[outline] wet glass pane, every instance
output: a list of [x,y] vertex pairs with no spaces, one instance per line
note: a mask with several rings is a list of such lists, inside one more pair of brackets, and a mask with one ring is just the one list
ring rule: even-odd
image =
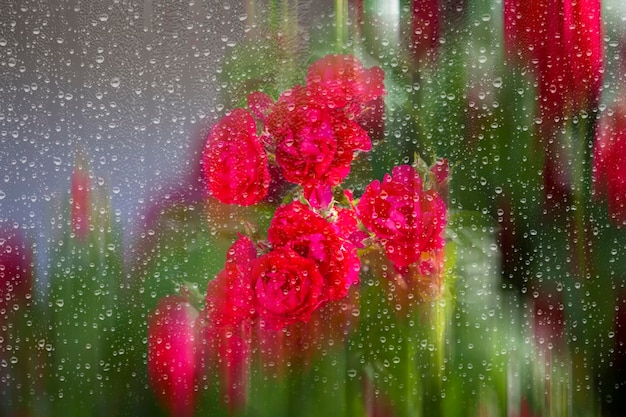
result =
[[626,9],[621,0],[440,0],[230,1],[116,0],[105,2],[27,0],[3,3],[0,15],[0,416],[596,416],[620,416],[625,407],[626,326]]

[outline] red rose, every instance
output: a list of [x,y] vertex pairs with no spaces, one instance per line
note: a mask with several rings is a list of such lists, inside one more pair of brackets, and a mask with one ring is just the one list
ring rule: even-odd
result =
[[299,255],[294,251],[286,248],[282,248],[270,252],[254,261],[252,272],[252,285],[257,309],[264,326],[273,329],[279,329],[298,321],[308,321],[311,315],[326,299],[323,294],[324,280],[313,261]]
[[434,190],[423,191],[421,179],[413,167],[406,165],[394,167],[391,177],[388,173],[384,178],[382,183],[377,180],[373,181],[366,189],[357,207],[359,217],[362,223],[380,239],[384,246],[388,257],[397,267],[405,267],[421,259],[421,253],[442,248],[444,243],[441,233],[445,227],[446,219],[446,208],[445,204]]
[[160,300],[156,308],[148,318],[148,371],[151,383],[157,396],[167,408],[171,416],[193,416],[195,387],[197,332],[196,326],[197,310],[188,302],[181,297],[175,296],[168,296]]
[[339,229],[298,201],[277,209],[268,230],[268,239],[275,248],[286,247],[291,249],[306,258],[313,260],[317,266],[325,281],[324,293],[328,300],[338,300],[344,298],[350,287],[359,281],[360,262],[353,245],[337,233]]
[[339,184],[349,173],[355,150],[371,150],[371,142],[366,131],[354,121],[341,114],[332,112],[324,106],[314,101],[302,86],[297,86],[282,94],[267,118],[267,128],[276,145],[276,161],[281,168],[286,180],[304,186],[308,195],[314,195],[317,188],[325,189]]
[[256,132],[256,127],[253,117],[245,109],[236,109],[220,120],[212,129],[207,139],[203,152],[203,167],[209,190],[220,202],[229,204],[250,205],[257,203],[266,196],[270,181],[267,157],[262,144]]
[[254,317],[254,310],[252,302],[252,293],[250,275],[252,262],[257,256],[255,248],[251,240],[247,237],[241,236],[229,249],[224,269],[208,284],[206,298],[207,311],[210,323],[217,327],[232,326],[237,326]]
[[[333,162],[337,148],[337,141],[332,128],[332,121],[330,113],[310,102],[303,87],[297,86],[281,95],[277,103],[267,118],[267,127],[270,134],[276,139],[276,159],[278,164],[282,169],[285,177],[288,181],[302,185],[327,181],[329,176],[336,178],[344,178],[346,168],[342,165],[333,168]],[[335,180],[335,185],[339,182]]]

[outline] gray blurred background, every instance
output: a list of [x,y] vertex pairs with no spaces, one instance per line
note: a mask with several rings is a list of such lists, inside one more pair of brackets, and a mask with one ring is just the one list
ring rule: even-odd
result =
[[[70,177],[77,159],[82,155],[94,175],[93,186],[109,194],[115,218],[122,226],[126,247],[136,241],[146,213],[154,202],[187,183],[197,169],[201,144],[215,118],[223,114],[225,106],[219,102],[219,83],[216,79],[220,58],[239,42],[252,23],[250,6],[242,0],[205,1],[151,0],[66,1],[0,0],[0,223],[22,228],[34,243],[41,265],[53,229],[62,227],[53,218],[58,217],[69,198]],[[313,15],[310,4],[300,4],[303,24]],[[330,1],[315,3],[315,9],[330,7]]]

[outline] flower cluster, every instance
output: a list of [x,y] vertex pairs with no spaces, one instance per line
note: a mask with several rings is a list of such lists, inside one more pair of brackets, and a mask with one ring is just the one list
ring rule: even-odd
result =
[[[433,270],[422,254],[438,251],[443,247],[442,233],[446,223],[446,205],[432,185],[425,189],[422,179],[414,167],[407,165],[396,166],[381,182],[377,180],[368,185],[360,201],[355,201],[350,190],[340,194],[338,187],[349,173],[351,164],[358,151],[368,151],[373,147],[368,133],[359,122],[360,116],[384,95],[383,72],[377,67],[366,69],[356,57],[349,55],[329,55],[315,62],[309,67],[305,85],[297,85],[281,94],[277,101],[259,91],[248,96],[248,109],[236,109],[220,120],[210,132],[204,151],[203,159],[208,189],[220,202],[247,205],[258,203],[266,197],[270,180],[268,161],[275,161],[285,181],[299,185],[292,194],[294,200],[277,208],[267,232],[267,240],[257,243],[242,235],[230,248],[224,270],[208,285],[207,298],[209,321],[215,327],[235,327],[248,323],[260,323],[263,328],[281,329],[297,322],[307,322],[317,309],[329,302],[341,300],[359,280],[360,262],[356,249],[377,244],[383,248],[389,261],[400,271],[414,264],[423,273]],[[435,184],[447,180],[447,167],[440,164],[436,164],[431,175]],[[333,187],[343,204],[333,199]]]
[[[412,270],[421,277],[433,275],[436,268],[433,260],[442,261],[443,233],[446,222],[446,206],[438,191],[448,179],[448,161],[440,160],[429,170],[419,171],[411,165],[399,165],[381,181],[370,182],[360,200],[341,187],[358,153],[369,151],[373,145],[368,132],[372,114],[380,114],[380,103],[385,93],[382,70],[377,67],[366,69],[358,59],[349,55],[328,55],[309,66],[305,85],[297,85],[281,94],[276,101],[261,91],[249,95],[247,109],[236,108],[219,121],[209,133],[203,153],[203,169],[209,193],[224,204],[250,205],[269,200],[270,183],[282,182],[293,184],[274,213],[264,238],[240,235],[228,251],[223,269],[207,286],[202,332],[206,347],[205,364],[218,368],[226,395],[235,404],[245,395],[245,365],[255,343],[261,346],[261,354],[273,362],[285,355],[300,355],[310,346],[335,337],[338,328],[347,333],[348,314],[357,308],[353,297],[361,268],[361,254],[378,247],[400,275]],[[183,312],[172,317],[174,323],[194,334],[198,329],[184,323],[191,315],[187,305],[178,303],[178,309],[160,309],[167,312]],[[157,339],[151,339],[151,357],[167,359],[161,366],[168,369],[169,357],[178,367],[182,361],[173,356],[160,355]],[[168,382],[154,385],[172,396],[176,394]],[[191,372],[185,368],[182,376],[168,375],[167,380],[191,378]],[[160,321],[153,332],[161,332]],[[297,335],[286,341],[287,335]],[[157,383],[159,376],[154,366]]]

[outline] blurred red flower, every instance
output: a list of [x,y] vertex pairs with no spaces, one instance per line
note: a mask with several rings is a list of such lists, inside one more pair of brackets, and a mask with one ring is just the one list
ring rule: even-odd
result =
[[235,109],[217,123],[212,129],[208,136],[203,152],[203,170],[210,192],[222,203],[247,206],[260,202],[267,194],[270,182],[270,174],[268,168],[268,160],[261,141],[257,135],[255,122],[251,114],[243,109]]
[[508,54],[534,66],[539,80],[539,97],[541,114],[544,123],[551,127],[572,112],[589,109],[597,105],[600,96],[603,68],[603,56],[601,10],[601,0],[580,0],[573,2],[565,0],[504,0],[505,46]]
[[150,381],[156,395],[166,408],[171,416],[181,417],[192,416],[194,411],[197,347],[199,343],[196,322],[198,311],[187,301],[182,297],[170,295],[160,300],[156,308],[150,315],[148,321],[148,370]]
[[207,286],[206,303],[209,322],[215,327],[237,326],[250,320],[254,317],[253,295],[251,285],[251,270],[253,260],[257,258],[256,250],[253,243],[248,237],[242,236],[228,249],[226,262],[224,268]]
[[303,186],[309,197],[317,188],[325,188],[338,185],[348,174],[355,150],[370,150],[371,143],[366,131],[355,122],[341,115],[335,115],[310,97],[304,87],[298,86],[282,94],[267,119],[267,129],[276,142],[276,160],[281,169],[286,180]]
[[365,69],[360,61],[354,55],[328,55],[313,63],[308,70],[306,81],[307,92],[315,103],[329,109],[333,109],[343,112],[347,117],[352,118],[360,113],[372,101],[382,96],[385,92],[383,81],[385,72],[379,67],[373,67],[369,69]]
[[383,70],[377,67],[366,69],[356,57],[348,55],[329,55],[311,64],[309,68],[305,86],[298,85],[282,94],[267,116],[267,130],[275,142],[277,164],[281,167],[286,180],[303,186],[306,198],[316,207],[325,207],[331,202],[330,188],[339,184],[349,173],[355,151],[370,151],[372,144],[367,132],[358,122],[366,124],[368,129],[374,129],[383,123],[373,119],[382,115],[380,99],[384,93]]

